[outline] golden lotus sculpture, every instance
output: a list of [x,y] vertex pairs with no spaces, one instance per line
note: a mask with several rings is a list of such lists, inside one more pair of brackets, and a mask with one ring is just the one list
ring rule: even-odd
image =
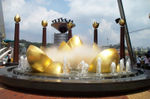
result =
[[[99,54],[96,56],[92,62],[90,61],[92,60],[94,56],[89,56],[91,57],[86,56],[86,58],[84,55],[82,56],[79,54],[75,54],[72,56],[77,58],[69,58],[70,65],[74,68],[73,66],[77,66],[81,61],[82,60],[83,60],[89,64],[90,64],[88,71],[91,72],[96,72],[97,63],[97,59],[100,58],[101,60],[101,72],[104,73],[109,73],[111,70],[111,63],[114,62],[118,65],[119,59],[118,51],[117,50],[113,48],[107,49],[103,51],[99,53],[99,48],[98,47],[96,44],[93,44],[93,49],[98,50],[98,52]],[[54,62],[39,48],[31,44],[27,50],[27,59],[30,65],[33,70],[34,71],[44,73],[48,73],[52,75],[57,75],[63,73],[63,63],[61,62]],[[62,50],[66,51],[70,51],[74,48],[76,48],[82,46],[82,42],[78,36],[73,36],[67,43],[64,41],[60,44],[59,49]],[[77,51],[76,53],[79,51],[77,49]],[[67,71],[69,72],[69,68]],[[91,64],[89,63],[91,62]],[[82,50],[82,47],[81,48]]]
[[91,72],[96,72],[97,62],[98,58],[102,59],[101,60],[101,72],[104,73],[110,73],[111,71],[111,63],[113,62],[117,63],[115,64],[117,65],[119,61],[119,55],[116,49],[112,48],[108,49],[107,49],[99,53],[94,59],[90,65],[88,71]]
[[71,48],[74,48],[82,46],[83,43],[82,43],[81,39],[77,36],[76,35],[74,36],[70,39],[69,40],[67,43]]
[[65,51],[68,51],[72,49],[73,48],[79,47],[82,46],[82,42],[80,38],[79,37],[75,35],[74,37],[73,35],[72,39],[71,37],[67,43],[64,41],[61,42],[58,49]]
[[27,54],[27,59],[32,69],[37,72],[44,72],[47,67],[52,63],[52,60],[39,48],[33,45],[30,45],[27,50],[26,56]]
[[48,66],[45,70],[45,74],[46,73],[53,75],[58,75],[62,73],[63,73],[63,63],[59,62],[54,62]]
[[120,72],[120,64],[118,64],[117,67],[116,72]]
[[71,49],[69,45],[64,41],[62,42],[61,43],[58,49],[64,51],[70,51]]

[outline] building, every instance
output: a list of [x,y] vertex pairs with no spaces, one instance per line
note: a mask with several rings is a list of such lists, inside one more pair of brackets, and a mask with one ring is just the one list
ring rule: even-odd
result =
[[0,49],[1,47],[1,43],[5,36],[5,32],[4,21],[3,13],[2,4],[2,0],[0,0]]

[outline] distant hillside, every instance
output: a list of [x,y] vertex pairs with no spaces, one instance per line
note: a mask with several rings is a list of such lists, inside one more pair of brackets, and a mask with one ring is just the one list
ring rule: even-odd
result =
[[[19,41],[19,46],[21,51],[23,47],[24,49],[24,47],[27,48],[30,46],[28,45],[34,45],[38,47],[40,47],[42,44],[38,42],[35,42],[27,41],[23,39]],[[10,42],[10,46],[14,47],[14,42]],[[48,43],[47,46],[48,47],[52,46],[54,44]],[[7,45],[2,45],[5,46]]]
[[[36,42],[27,41],[23,39],[19,41],[20,45],[20,46],[24,46],[24,47],[28,48],[29,45],[34,45],[38,47],[39,47],[43,44],[42,43]],[[52,46],[54,44],[48,43],[47,46]]]

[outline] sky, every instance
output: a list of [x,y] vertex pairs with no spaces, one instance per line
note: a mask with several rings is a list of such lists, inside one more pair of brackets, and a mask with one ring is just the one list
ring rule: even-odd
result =
[[[78,35],[84,43],[88,44],[92,44],[93,42],[93,29],[92,25],[94,21],[96,21],[100,24],[98,30],[98,43],[100,46],[112,44],[118,44],[120,40],[120,26],[114,22],[115,19],[120,17],[117,1],[118,0],[2,0],[5,26],[6,36],[7,39],[13,39],[14,37],[14,17],[17,13],[21,16],[20,29],[20,39],[24,39],[30,41],[37,42],[41,42],[42,40],[42,29],[41,22],[42,20],[46,20],[48,21],[47,32],[47,39],[49,43],[53,43],[54,33],[60,33],[52,27],[51,26],[51,21],[54,19],[62,17],[65,18],[72,19],[76,25],[77,26],[72,29],[73,35]],[[150,29],[146,29],[141,31],[133,32],[131,31],[135,31],[144,28],[150,27],[150,21],[149,17],[150,9],[150,0],[123,0],[123,4],[126,16],[128,28],[129,28],[130,35],[131,41],[133,47],[150,47]]]

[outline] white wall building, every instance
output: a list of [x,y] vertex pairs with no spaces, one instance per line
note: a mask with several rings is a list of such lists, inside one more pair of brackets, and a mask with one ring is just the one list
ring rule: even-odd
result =
[[1,43],[5,36],[5,32],[4,21],[3,13],[2,4],[2,0],[0,0],[0,49],[1,47]]

